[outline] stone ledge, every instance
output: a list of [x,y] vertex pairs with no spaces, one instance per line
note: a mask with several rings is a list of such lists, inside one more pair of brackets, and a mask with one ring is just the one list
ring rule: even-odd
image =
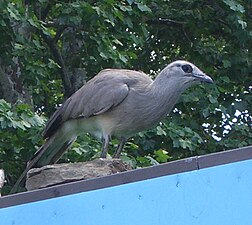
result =
[[71,182],[76,181],[83,180],[105,176],[129,170],[132,168],[120,159],[94,159],[96,160],[86,162],[76,163],[69,163],[49,165],[39,168],[34,168],[29,171],[27,175],[26,184],[26,188],[28,191],[47,187]]

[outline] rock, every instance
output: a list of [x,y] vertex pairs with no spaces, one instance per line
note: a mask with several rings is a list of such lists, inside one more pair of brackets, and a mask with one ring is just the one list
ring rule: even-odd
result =
[[39,168],[34,168],[30,170],[27,174],[26,185],[26,190],[33,190],[65,183],[99,177],[114,174],[119,172],[126,171],[131,169],[130,165],[126,164],[126,163],[119,159],[94,159],[96,160],[86,162],[76,163],[69,163],[49,165]]

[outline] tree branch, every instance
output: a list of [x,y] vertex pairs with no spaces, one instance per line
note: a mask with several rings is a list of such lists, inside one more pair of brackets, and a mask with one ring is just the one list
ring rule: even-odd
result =
[[68,97],[74,92],[72,86],[69,76],[69,74],[67,70],[62,56],[56,44],[53,39],[46,35],[41,32],[41,35],[43,39],[47,44],[56,62],[60,65],[60,69],[61,73],[60,73],[62,81],[64,86],[65,96]]
[[[54,38],[50,38],[52,37],[46,35],[40,30],[38,30],[38,31],[45,42],[48,46],[53,56],[55,61],[57,62],[60,67],[60,75],[63,82],[64,88],[64,94],[67,98],[68,97],[75,91],[72,87],[70,76],[65,65],[65,63],[57,45],[57,42],[65,28],[67,28],[64,26],[59,28]],[[41,13],[35,6],[34,8],[34,12],[37,18],[42,20],[45,21],[48,14],[54,2],[54,1],[50,2],[49,2],[45,9]]]
[[53,5],[55,2],[54,0],[50,0],[46,7],[45,8],[41,13],[41,20],[44,21],[45,21],[46,18]]
[[188,22],[179,21],[167,18],[159,18],[156,20],[149,20],[148,23],[153,24],[167,24],[165,25],[170,24],[176,24],[183,25],[187,23]]
[[16,58],[13,58],[13,64],[4,65],[0,57],[0,98],[2,98],[11,103],[15,103],[19,101],[32,105],[32,98],[26,88],[23,84],[19,72],[20,74],[20,68]]
[[65,25],[60,27],[59,27],[56,32],[56,34],[53,39],[53,40],[56,44],[57,42],[66,28],[69,26]]
[[6,101],[11,103],[15,103],[16,101],[14,86],[14,85],[8,74],[6,72],[3,66],[2,64],[1,66],[1,58],[0,61],[0,94],[0,98],[2,98],[6,100]]
[[191,39],[189,37],[186,32],[184,28],[186,27],[184,25],[188,24],[186,23],[188,22],[173,20],[174,19],[164,18],[158,18],[158,20],[154,20],[148,21],[152,24],[157,24],[172,25],[170,24],[175,25],[179,25],[182,29],[182,31],[186,39],[191,43],[192,43]]

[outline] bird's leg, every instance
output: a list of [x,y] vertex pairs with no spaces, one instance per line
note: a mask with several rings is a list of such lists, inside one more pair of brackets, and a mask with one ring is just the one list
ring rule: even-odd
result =
[[109,144],[109,139],[110,141],[109,135],[105,135],[102,139],[102,149],[101,156],[99,157],[104,158],[106,158],[108,150]]
[[127,141],[127,140],[124,136],[123,138],[122,136],[121,141],[116,150],[113,156],[113,158],[119,158],[121,153],[121,151],[122,151],[124,146]]

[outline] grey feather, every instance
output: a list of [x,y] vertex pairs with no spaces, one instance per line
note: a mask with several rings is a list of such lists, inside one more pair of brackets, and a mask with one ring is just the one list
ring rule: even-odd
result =
[[129,70],[106,69],[102,71],[96,76],[88,82],[81,88],[76,92],[59,107],[50,119],[46,128],[43,134],[44,138],[46,138],[53,134],[64,122],[71,119],[75,119],[81,117],[87,118],[94,115],[98,115],[105,112],[121,103],[127,96],[129,92],[129,85],[133,87],[139,85],[152,82],[152,81],[148,76],[141,72]]

